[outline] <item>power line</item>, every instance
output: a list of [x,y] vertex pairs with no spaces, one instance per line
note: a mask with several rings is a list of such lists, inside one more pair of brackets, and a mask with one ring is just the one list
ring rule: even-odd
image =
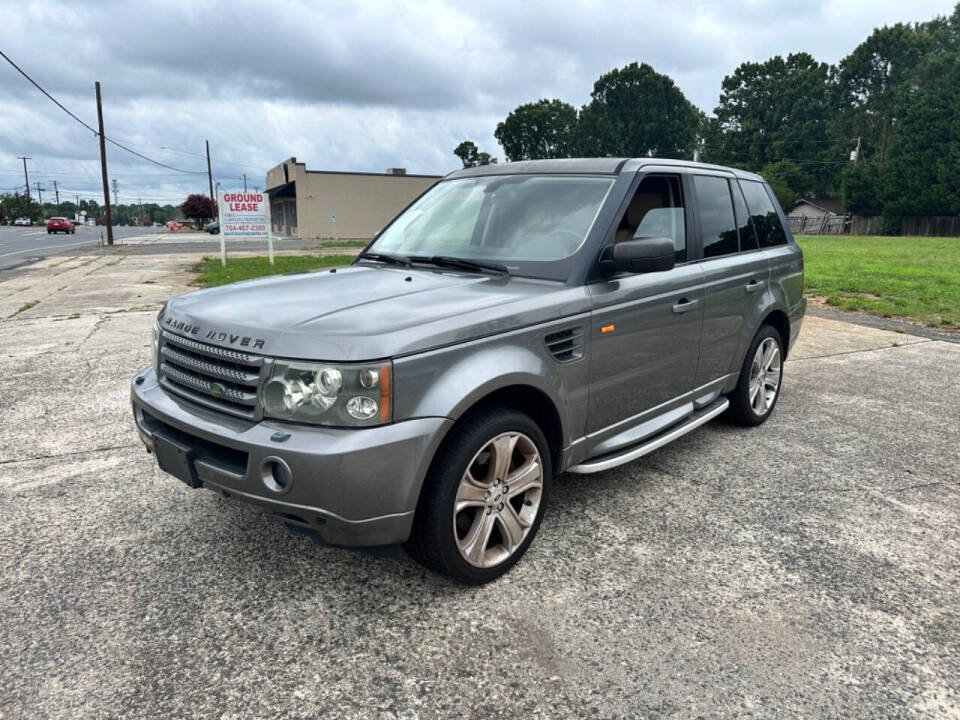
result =
[[32,84],[60,108],[71,117],[96,135],[98,134],[97,130],[90,126],[75,115],[51,95],[24,71],[0,49],[0,55],[12,66]]
[[[0,55],[24,77],[42,93],[72,118],[90,131],[96,136],[100,136],[100,132],[79,118],[49,93],[1,50]],[[138,152],[104,135],[104,140],[142,159],[159,166],[185,174],[204,174],[203,171],[192,171],[179,168],[160,162]]]

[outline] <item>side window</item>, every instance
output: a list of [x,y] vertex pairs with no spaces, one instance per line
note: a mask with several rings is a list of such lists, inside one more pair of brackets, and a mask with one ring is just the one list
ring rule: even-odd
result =
[[751,223],[749,214],[739,185],[737,181],[731,180],[731,191],[733,196],[735,212],[740,240],[740,252],[758,249],[758,242]]
[[762,183],[754,181],[740,181],[760,248],[782,245],[786,243],[786,235],[778,215],[773,204]]
[[714,257],[736,253],[739,248],[737,225],[734,214],[729,185],[726,178],[700,175],[694,177],[697,204],[703,236],[703,248],[704,258]]
[[686,231],[681,181],[678,176],[665,175],[661,176],[647,176],[642,180],[621,221],[616,234],[616,242],[643,237],[668,237],[673,240],[675,251],[675,262],[680,263],[686,261]]

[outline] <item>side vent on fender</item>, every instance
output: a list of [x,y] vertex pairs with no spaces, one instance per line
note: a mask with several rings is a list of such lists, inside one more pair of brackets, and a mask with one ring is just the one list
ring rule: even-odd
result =
[[544,339],[547,347],[550,352],[557,361],[562,363],[575,361],[583,357],[584,344],[582,328],[575,327],[566,329],[546,335]]

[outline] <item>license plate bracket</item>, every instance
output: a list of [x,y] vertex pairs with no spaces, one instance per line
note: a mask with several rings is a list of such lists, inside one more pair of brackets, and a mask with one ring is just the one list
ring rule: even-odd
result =
[[193,465],[194,453],[191,448],[177,441],[154,433],[154,448],[160,469],[177,478],[192,488],[200,488],[201,485]]

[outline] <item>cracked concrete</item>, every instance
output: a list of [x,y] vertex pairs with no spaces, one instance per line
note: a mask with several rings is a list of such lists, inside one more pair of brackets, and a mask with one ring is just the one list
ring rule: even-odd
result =
[[[0,557],[0,713],[4,718],[119,716],[467,717],[698,716],[960,717],[960,379],[960,346],[810,316],[787,367],[783,393],[771,421],[753,431],[712,423],[637,462],[594,476],[564,476],[556,482],[542,530],[527,557],[506,578],[482,588],[462,588],[427,573],[403,556],[391,559],[315,547],[257,511],[187,487],[160,473],[138,442],[129,416],[128,379],[149,361],[150,323],[166,296],[186,289],[192,256],[97,256],[44,261],[0,286]],[[36,296],[40,304],[11,318],[11,312]]]

